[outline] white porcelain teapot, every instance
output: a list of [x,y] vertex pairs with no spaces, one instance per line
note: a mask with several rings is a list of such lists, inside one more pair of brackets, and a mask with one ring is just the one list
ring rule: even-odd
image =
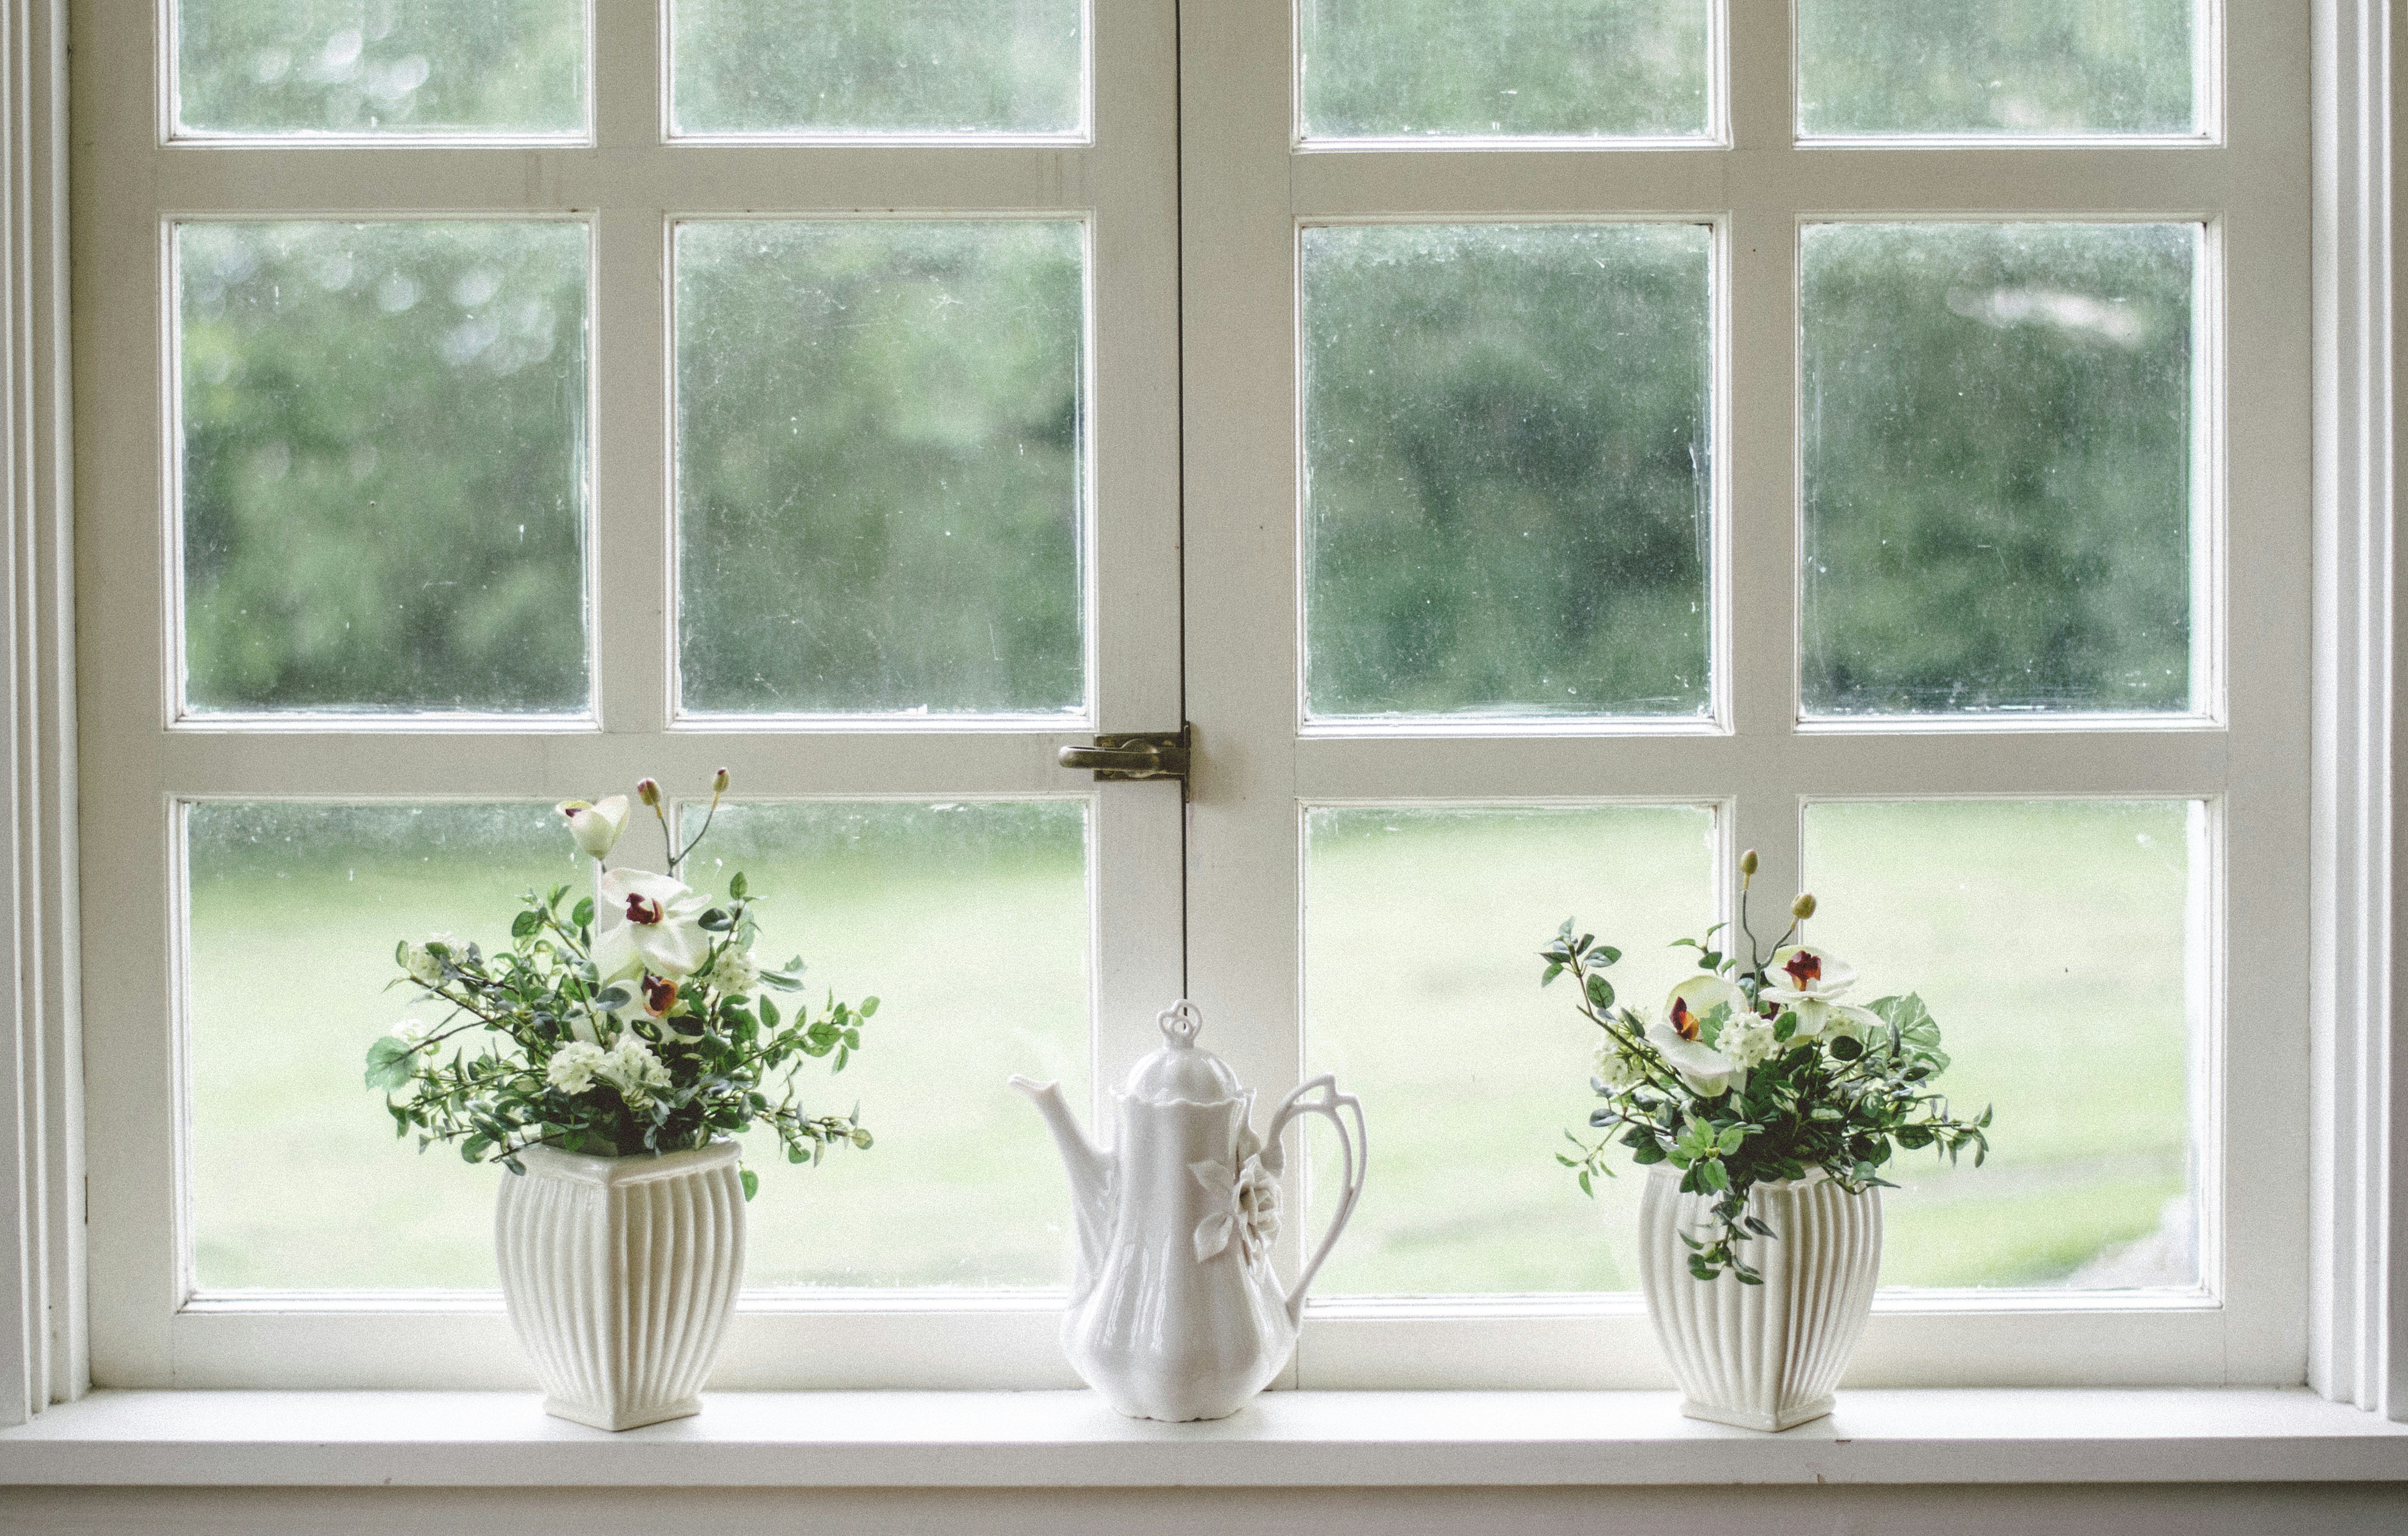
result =
[[[1077,1234],[1076,1273],[1061,1335],[1071,1365],[1113,1408],[1129,1416],[1178,1421],[1220,1418],[1235,1412],[1283,1370],[1296,1343],[1305,1292],[1351,1215],[1362,1188],[1367,1145],[1360,1103],[1324,1073],[1284,1098],[1259,1139],[1250,1125],[1254,1091],[1240,1087],[1225,1061],[1194,1044],[1202,1021],[1195,1005],[1184,1000],[1156,1016],[1167,1044],[1140,1062],[1119,1091],[1119,1136],[1110,1154],[1088,1142],[1054,1084],[1010,1079],[1043,1113],[1069,1173]],[[1282,1135],[1290,1121],[1305,1113],[1324,1114],[1337,1127],[1344,1154],[1345,1182],[1329,1227],[1290,1292],[1282,1288],[1270,1264],[1281,1212]]]

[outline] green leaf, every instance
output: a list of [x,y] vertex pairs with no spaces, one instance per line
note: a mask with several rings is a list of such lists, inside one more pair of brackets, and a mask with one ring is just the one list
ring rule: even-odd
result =
[[748,894],[749,889],[745,874],[739,871],[732,875],[729,883],[728,889],[731,899],[742,900]]
[[1610,966],[1617,963],[1622,956],[1622,952],[1612,946],[1598,946],[1595,953],[1603,957],[1599,964]]
[[1591,1006],[1600,1011],[1610,1009],[1614,1002],[1615,993],[1611,983],[1603,975],[1592,972],[1585,978],[1585,994]]
[[875,1014],[879,1009],[880,1000],[877,997],[873,996],[865,998],[857,1010],[859,1016],[866,1019]]
[[573,926],[581,928],[590,926],[593,921],[595,912],[595,902],[590,896],[580,900],[572,910],[571,920]]
[[1729,1156],[1737,1154],[1744,1143],[1747,1127],[1736,1125],[1724,1129],[1716,1140],[1716,1148],[1722,1156]]
[[766,996],[761,996],[756,1004],[761,1023],[765,1027],[775,1028],[780,1024],[781,1014],[773,1001]]
[[540,928],[543,913],[535,907],[521,911],[514,918],[511,926],[511,935],[514,940],[528,938]]
[[739,1172],[739,1177],[745,1200],[749,1202],[756,1196],[759,1185],[758,1174],[749,1169],[742,1169]]
[[366,1051],[365,1079],[366,1086],[392,1092],[407,1086],[414,1079],[417,1046],[388,1034],[374,1041]]

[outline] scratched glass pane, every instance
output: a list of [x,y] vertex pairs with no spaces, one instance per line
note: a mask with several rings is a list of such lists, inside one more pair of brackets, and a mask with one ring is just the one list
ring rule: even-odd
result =
[[1435,716],[1698,716],[1711,710],[1709,665],[1711,295],[1709,231],[1699,224],[1347,225],[1307,229],[1303,238],[1306,710],[1316,720]]
[[1082,0],[672,0],[671,31],[675,127],[681,135],[1064,135],[1085,127],[1085,45]]
[[584,564],[587,237],[581,223],[393,222],[371,223],[182,223],[175,231],[179,313],[181,538],[186,709],[206,711],[580,711],[589,701]]
[[796,221],[686,223],[677,234],[678,481],[681,581],[679,627],[685,707],[695,711],[1055,714],[1079,711],[1085,699],[1082,604],[1083,235],[1077,223]]
[[1843,802],[1809,805],[1803,821],[1806,882],[1819,898],[1811,936],[1854,966],[1866,998],[1916,992],[1933,1012],[1953,1062],[1938,1085],[1963,1114],[1995,1106],[1991,1156],[1980,1170],[1926,1152],[1899,1155],[1883,1173],[1902,1187],[1885,1193],[1884,1285],[1926,1286],[2186,1287],[2199,1283],[2199,1055],[2203,1027],[2207,811],[2200,801]]
[[2203,0],[1797,0],[1799,131],[1810,136],[1978,136],[2040,137],[2184,135],[2197,132]]
[[477,135],[564,136],[582,133],[586,115],[586,8],[580,0],[179,0],[177,7],[177,99],[179,130],[202,135]]
[[[1331,807],[1312,809],[1307,819],[1305,975],[1308,1072],[1331,1072],[1364,1102],[1376,1164],[1355,1213],[1315,1286],[1324,1295],[1617,1291],[1637,1289],[1634,1240],[1640,1176],[1602,1180],[1592,1201],[1555,1159],[1568,1130],[1586,1135],[1598,1030],[1579,1016],[1563,983],[1541,991],[1537,950],[1568,916],[1626,952],[1614,978],[1632,1002],[1651,1006],[1684,973],[1673,939],[1702,933],[1714,920],[1714,819],[1709,808],[1675,805],[1523,808]],[[1334,1139],[1312,1131],[1312,1230],[1327,1220],[1327,1194],[1343,1186]]]
[[1300,115],[1306,137],[1703,136],[1709,130],[1712,0],[1304,0],[1297,9]]
[[[747,1139],[747,1162],[762,1178],[751,1213],[751,1285],[1044,1286],[1063,1283],[1069,1213],[1042,1123],[1004,1084],[1013,1071],[1063,1080],[1074,1102],[1086,1102],[1088,1012],[1085,809],[1077,801],[1031,802],[836,802],[727,807],[684,874],[715,892],[738,869],[764,894],[762,952],[806,957],[812,989],[882,998],[859,1055],[836,1077],[812,1064],[797,1081],[799,1100],[813,1113],[861,1113],[878,1145],[796,1169],[761,1136]],[[591,878],[548,802],[414,805],[204,802],[189,808],[188,1072],[194,1278],[203,1289],[493,1288],[493,1200],[502,1170],[401,1139],[360,1074],[367,1043],[419,1010],[386,989],[397,940],[444,930],[491,950],[506,943],[518,893]],[[897,937],[936,924],[949,934],[941,966],[897,965]],[[658,830],[635,823],[622,855],[657,866]]]
[[1804,511],[1801,700],[1808,714],[2184,711],[2194,708],[2194,286],[2201,232],[2195,224],[1836,224],[1805,230],[1801,291]]

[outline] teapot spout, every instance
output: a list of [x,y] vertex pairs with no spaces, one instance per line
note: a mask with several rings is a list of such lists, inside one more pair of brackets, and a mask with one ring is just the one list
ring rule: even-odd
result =
[[1112,1158],[1089,1141],[1075,1120],[1055,1082],[1039,1083],[1020,1074],[1010,1078],[1010,1085],[1028,1098],[1043,1116],[1063,1160],[1070,1184],[1079,1257],[1078,1289],[1083,1290],[1088,1278],[1097,1273],[1111,1223],[1111,1194]]

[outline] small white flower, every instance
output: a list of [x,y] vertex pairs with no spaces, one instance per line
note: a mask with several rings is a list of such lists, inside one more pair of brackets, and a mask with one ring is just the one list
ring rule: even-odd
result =
[[1615,1091],[1631,1086],[1641,1081],[1642,1076],[1638,1063],[1626,1054],[1612,1036],[1604,1036],[1596,1051],[1594,1077],[1606,1092]]
[[609,796],[597,802],[571,800],[562,802],[555,808],[566,820],[574,839],[581,850],[597,860],[608,855],[623,833],[629,811],[627,796]]
[[434,1026],[430,1021],[413,1018],[404,1018],[396,1023],[388,1032],[391,1037],[414,1045],[422,1041],[432,1032]]
[[459,947],[455,937],[447,931],[431,935],[424,942],[407,945],[402,955],[403,968],[413,981],[430,988],[439,984],[443,977],[442,961],[433,951],[438,945],[449,955],[456,955]]
[[730,998],[746,998],[757,991],[761,983],[762,970],[755,957],[750,953],[739,954],[730,948],[720,955],[701,979],[709,986]]
[[546,1081],[552,1087],[571,1096],[585,1093],[592,1085],[595,1075],[609,1058],[598,1046],[580,1041],[567,1043],[552,1055],[547,1067]]
[[1743,1071],[1751,1069],[1780,1054],[1784,1043],[1776,1039],[1773,1022],[1751,1015],[1743,1015],[1724,1026],[1716,1047]]
[[632,1107],[649,1098],[651,1089],[669,1086],[669,1074],[645,1042],[631,1031],[624,1034],[608,1053],[600,1053],[602,1059],[595,1070],[606,1083],[614,1087]]

